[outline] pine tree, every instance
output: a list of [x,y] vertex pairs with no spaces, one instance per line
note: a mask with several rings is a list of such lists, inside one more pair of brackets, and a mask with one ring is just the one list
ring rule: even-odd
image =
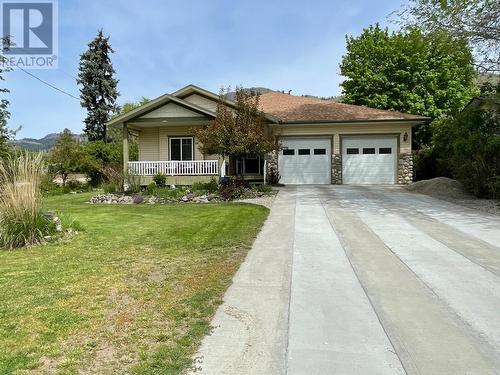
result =
[[117,88],[118,81],[114,77],[115,71],[111,62],[110,54],[114,52],[109,43],[109,37],[104,36],[101,29],[95,39],[88,44],[88,50],[81,55],[77,83],[82,86],[80,92],[81,104],[87,111],[87,116],[84,121],[85,125],[85,132],[88,137],[89,141],[101,140],[106,141],[106,123],[117,108],[115,103],[119,94]]

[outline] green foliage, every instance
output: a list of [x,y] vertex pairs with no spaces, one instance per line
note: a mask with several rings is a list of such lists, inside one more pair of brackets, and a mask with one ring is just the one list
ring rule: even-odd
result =
[[114,52],[109,43],[109,37],[104,37],[102,30],[100,30],[95,39],[88,44],[88,50],[81,55],[77,83],[82,86],[80,90],[81,106],[87,109],[87,116],[84,121],[85,125],[85,132],[88,137],[89,141],[107,141],[105,123],[109,120],[110,115],[116,111],[117,107],[115,103],[118,96],[117,86],[118,82],[114,77],[115,71],[111,62],[110,54]]
[[49,169],[51,173],[60,175],[65,186],[69,173],[80,173],[89,171],[96,167],[96,163],[84,150],[81,144],[76,141],[74,136],[69,129],[64,129],[57,140],[55,145],[50,152],[49,157]]
[[[416,27],[403,31],[392,33],[375,25],[363,30],[359,37],[347,37],[347,53],[343,58],[340,67],[342,75],[347,77],[342,84],[345,103],[360,105],[421,115],[436,118],[443,115],[450,115],[460,111],[477,92],[474,86],[475,72],[472,63],[472,52],[465,41],[455,39],[445,32],[441,31],[425,34]],[[431,135],[427,125],[418,126],[413,138],[415,147],[419,148],[430,142]]]
[[127,102],[122,105],[118,107],[118,112],[114,117],[124,114],[150,102],[151,101],[150,99],[145,97],[141,97],[140,101],[134,102]]
[[428,31],[444,30],[454,38],[466,40],[475,49],[475,64],[478,70],[496,72],[500,71],[500,46],[499,42],[500,28],[499,18],[500,10],[500,3],[495,0],[409,0],[397,15],[396,23],[411,27],[416,25]]
[[156,186],[161,188],[166,186],[167,177],[166,175],[161,173],[157,173],[157,174],[153,176],[153,181],[155,182]]
[[43,215],[42,208],[40,184],[44,166],[43,157],[39,154],[24,153],[16,157],[9,157],[4,163],[0,163],[0,218],[0,247],[11,249],[21,247],[38,244],[44,241],[44,236],[52,234],[55,230],[55,225]]
[[0,232],[0,248],[13,249],[38,244],[43,242],[45,236],[50,235],[55,233],[55,223],[49,220],[40,212],[33,214],[25,212],[22,216],[4,215],[0,221],[2,228]]
[[262,185],[257,185],[254,187],[256,191],[267,194],[272,192],[272,186],[270,185],[264,184],[260,184]]
[[197,182],[193,183],[191,190],[197,195],[200,195],[209,193],[213,193],[217,192],[218,188],[218,184],[216,179],[212,178],[209,182]]
[[500,107],[498,98],[482,99],[470,105],[454,118],[450,118],[433,123],[433,146],[437,161],[441,167],[447,168],[453,177],[462,182],[467,190],[478,197],[500,198]]
[[90,178],[90,181],[93,186],[98,186],[106,179],[105,172],[105,168],[110,165],[115,169],[118,164],[121,171],[122,155],[122,146],[116,143],[107,143],[103,141],[96,141],[92,142],[89,142],[84,145],[84,151],[94,161],[93,168],[90,168],[87,172]]
[[[11,150],[9,142],[13,137],[13,132],[8,129],[7,123],[10,118],[10,113],[8,109],[9,102],[5,97],[0,100],[0,161],[4,158],[6,158]],[[11,70],[8,65],[4,65],[5,59],[4,52],[9,49],[7,48],[11,45],[9,37],[0,38],[0,42],[3,48],[0,52],[0,81],[4,81],[3,73],[7,72]],[[0,88],[0,92],[2,95],[6,94],[10,92],[7,88]]]
[[152,182],[146,186],[146,195],[152,196],[155,195],[157,188],[157,186],[155,182]]
[[102,185],[104,192],[109,194],[111,193],[115,193],[119,190],[118,186],[114,183],[106,183]]
[[251,154],[264,154],[276,149],[277,145],[276,139],[266,127],[264,115],[259,109],[260,94],[252,95],[252,93],[241,88],[236,88],[236,107],[234,111],[227,106],[226,101],[226,95],[229,90],[221,90],[216,112],[216,117],[208,126],[195,129],[193,132],[202,145],[202,151],[206,154],[216,154],[224,156],[230,155],[235,157]]
[[177,199],[180,198],[189,192],[185,189],[179,188],[171,189],[167,187],[157,187],[153,195],[159,198],[173,199]]

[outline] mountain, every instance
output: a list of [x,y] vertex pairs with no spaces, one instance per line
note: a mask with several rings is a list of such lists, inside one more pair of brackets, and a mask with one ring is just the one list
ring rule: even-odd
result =
[[[293,95],[294,95],[292,90],[273,90],[268,88],[262,87],[253,87],[249,88],[244,88],[245,91],[252,93],[267,94],[265,93],[274,92],[287,93]],[[309,95],[305,94],[307,95],[301,95],[304,97],[326,100],[332,100],[334,101],[341,102],[342,96],[321,97],[313,95]],[[232,91],[227,93],[227,95],[228,99],[234,101],[235,99],[235,91]]]
[[[20,148],[32,151],[47,151],[51,149],[55,144],[60,133],[51,133],[39,139],[29,138],[25,138],[17,140],[13,140],[12,143]],[[85,141],[85,136],[81,135],[75,135],[75,138],[79,141]]]
[[[263,94],[276,91],[271,89],[262,87],[252,87],[250,88],[244,88],[244,90],[252,93],[256,93]],[[234,101],[236,96],[236,92],[234,91],[232,91],[227,93],[227,98],[230,100]]]

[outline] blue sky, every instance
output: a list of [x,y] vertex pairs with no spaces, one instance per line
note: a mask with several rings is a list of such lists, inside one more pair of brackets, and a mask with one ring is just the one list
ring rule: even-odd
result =
[[[358,35],[364,27],[377,22],[387,25],[387,14],[399,8],[404,0],[338,0],[334,1],[298,0],[277,1],[269,0],[232,1],[202,0],[179,1],[163,0],[122,1],[110,0],[59,0],[59,70],[31,70],[35,75],[78,97],[78,88],[73,77],[77,75],[79,56],[100,27],[110,37],[115,53],[112,57],[119,81],[119,103],[138,100],[142,96],[153,98],[192,83],[216,92],[224,85],[262,86],[278,90],[291,90],[294,95],[307,94],[329,96],[340,94],[339,62],[345,51],[345,34]],[[5,85],[12,91],[9,95],[11,115],[10,128],[22,127],[16,138],[31,137],[37,138],[52,132],[59,132],[66,127],[79,134],[82,130],[85,114],[78,101],[62,94],[39,82],[18,69],[7,74]]]

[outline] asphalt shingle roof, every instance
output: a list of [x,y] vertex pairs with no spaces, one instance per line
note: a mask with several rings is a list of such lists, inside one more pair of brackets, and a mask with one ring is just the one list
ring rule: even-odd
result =
[[426,117],[387,110],[382,110],[361,106],[339,103],[332,100],[324,100],[316,98],[297,96],[276,92],[273,92],[260,95],[260,108],[262,111],[278,118],[285,122],[345,121],[382,120],[426,120]]

